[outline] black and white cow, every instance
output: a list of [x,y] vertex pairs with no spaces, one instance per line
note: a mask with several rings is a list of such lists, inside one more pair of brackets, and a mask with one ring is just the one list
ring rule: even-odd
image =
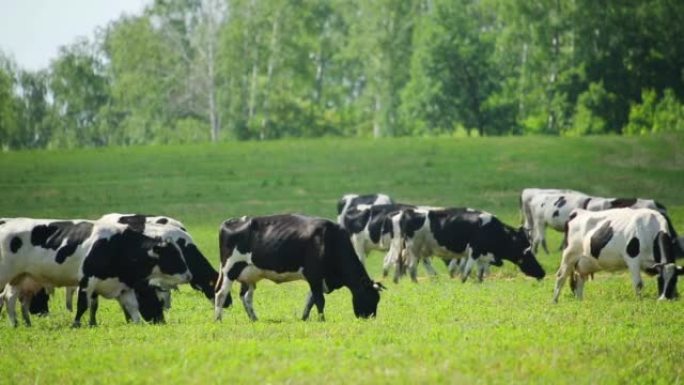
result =
[[643,286],[640,271],[658,274],[658,290],[660,299],[671,299],[676,297],[677,276],[684,273],[681,268],[675,265],[668,225],[663,215],[651,209],[637,209],[623,208],[596,212],[578,209],[573,212],[567,226],[567,245],[564,249],[561,264],[557,274],[553,300],[557,302],[563,285],[568,277],[575,278],[575,294],[578,299],[582,299],[584,282],[589,275],[601,270],[614,271],[627,268],[631,274],[633,286],[639,297]]
[[405,210],[400,219],[400,224],[405,243],[409,272],[412,279],[416,281],[416,266],[418,259],[434,255],[447,259],[467,258],[462,279],[465,283],[474,264],[478,263],[479,268],[478,278],[482,279],[485,269],[489,264],[500,265],[504,259],[517,265],[526,275],[541,279],[545,276],[545,272],[533,254],[527,237],[522,229],[517,230],[503,223],[496,217],[489,213],[468,208],[448,208],[424,210],[426,209]]
[[[416,209],[416,206],[397,203],[393,204],[361,205],[348,209],[342,217],[342,226],[349,232],[354,250],[364,265],[367,253],[371,250],[387,251],[383,265],[383,276],[387,276],[393,261],[402,261],[401,256],[393,254],[401,252],[403,240],[397,218],[404,209]],[[432,266],[429,258],[423,258],[424,266],[430,275],[436,275],[436,271]],[[403,267],[399,263],[395,272],[394,282],[397,282]]]
[[156,216],[137,214],[125,214],[111,213],[103,216],[97,220],[127,225],[130,229],[143,234],[149,237],[154,237],[172,240],[180,250],[192,276],[190,284],[193,289],[200,291],[204,294],[206,298],[213,301],[214,297],[216,283],[218,279],[218,273],[200,251],[182,223],[176,219],[165,216]]
[[257,281],[265,278],[278,283],[304,279],[308,282],[310,289],[302,319],[308,319],[312,306],[316,305],[320,319],[324,318],[324,294],[345,286],[351,291],[354,312],[357,317],[368,318],[376,315],[382,285],[372,281],[354,251],[347,232],[337,224],[325,219],[292,214],[270,216],[233,218],[225,221],[220,227],[219,236],[221,267],[215,302],[215,318],[221,320],[223,308],[233,303],[230,294],[232,283],[236,281],[241,283],[240,295],[247,314],[252,321],[257,319],[252,303]]
[[395,203],[393,199],[385,194],[380,193],[376,194],[367,194],[363,195],[355,194],[346,194],[337,202],[337,215],[338,213],[337,222],[344,228],[344,217],[347,210],[353,209],[360,205],[369,205],[367,206],[386,204],[391,204]]
[[90,308],[91,312],[90,325],[96,324],[95,316],[98,302],[92,300],[98,295],[118,299],[136,323],[141,320],[134,289],[144,287],[152,278],[166,285],[175,285],[187,282],[192,278],[180,251],[174,243],[164,240],[145,236],[122,225],[81,220],[59,220],[15,218],[0,221],[0,287],[29,279],[43,286],[79,286],[77,309],[74,326],[79,326],[82,315]]
[[[536,254],[539,244],[543,247],[546,253],[549,253],[545,238],[546,226],[550,227],[559,232],[563,232],[571,212],[575,209],[584,209],[592,211],[598,211],[619,208],[646,208],[656,210],[665,216],[671,233],[676,239],[676,233],[667,214],[665,206],[651,199],[635,198],[610,198],[596,197],[572,190],[530,189],[524,189],[521,195],[521,209],[524,219],[524,227],[532,240],[533,250]],[[680,248],[676,245],[676,253],[681,253]]]

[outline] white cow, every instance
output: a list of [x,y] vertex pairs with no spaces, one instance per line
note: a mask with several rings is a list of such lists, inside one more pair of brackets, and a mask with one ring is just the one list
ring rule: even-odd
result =
[[675,265],[668,225],[663,215],[654,210],[623,208],[596,212],[578,209],[571,214],[567,227],[567,245],[564,250],[560,267],[558,271],[553,300],[557,301],[565,281],[569,277],[577,277],[575,294],[578,299],[582,299],[584,282],[589,275],[601,270],[614,271],[627,268],[631,272],[632,281],[636,294],[640,297],[643,284],[640,273],[641,269],[650,273],[658,273],[659,299],[671,299],[677,296],[676,289],[677,275],[682,274],[682,269]]

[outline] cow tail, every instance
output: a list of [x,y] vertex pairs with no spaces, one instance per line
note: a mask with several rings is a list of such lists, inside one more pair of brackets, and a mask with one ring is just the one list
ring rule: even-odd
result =
[[670,235],[671,239],[671,243],[673,248],[674,257],[684,257],[684,250],[680,244],[678,240],[678,235],[675,229],[669,216],[663,213],[662,215],[665,219],[667,223],[668,231]]
[[668,263],[674,262],[674,258],[672,250],[672,241],[670,235],[666,232],[660,231],[657,236],[656,243],[657,241],[658,247],[654,251],[654,257],[656,261],[663,264]]

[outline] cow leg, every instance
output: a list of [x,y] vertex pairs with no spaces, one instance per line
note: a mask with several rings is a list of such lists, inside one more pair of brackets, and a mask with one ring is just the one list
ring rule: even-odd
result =
[[417,271],[418,257],[415,250],[411,246],[407,246],[407,257],[408,261],[407,266],[411,280],[417,284]]
[[574,279],[574,292],[575,296],[578,300],[582,300],[583,298],[583,291],[585,282],[587,277],[582,274],[578,273],[577,274],[573,273],[570,279]]
[[460,268],[459,270],[460,259],[456,258],[454,258],[449,261],[448,267],[448,271],[451,278],[455,278],[459,273]]
[[568,248],[566,248],[563,253],[561,264],[559,269],[556,274],[557,279],[556,280],[554,291],[553,302],[557,303],[562,288],[568,278],[574,274],[574,267],[577,261],[574,251]]
[[436,271],[432,265],[430,259],[430,257],[426,257],[422,259],[423,265],[428,275],[433,276],[437,276],[437,272]]
[[7,309],[8,319],[12,327],[17,327],[18,325],[16,313],[16,304],[18,293],[15,288],[9,287],[5,292],[5,300],[7,304]]
[[68,286],[65,291],[66,299],[66,307],[69,312],[73,311],[73,297],[75,290],[76,292],[77,287],[74,287]]
[[215,294],[215,320],[219,322],[222,318],[223,308],[225,303],[227,299],[230,300],[230,294],[232,286],[232,281],[228,277],[228,262],[225,262],[226,268],[222,270],[219,274],[220,287]]
[[642,281],[639,263],[634,263],[640,258],[634,258],[626,257],[625,259],[629,258],[628,266],[632,279],[633,286],[637,297],[640,299],[642,298],[643,281]]
[[31,327],[30,310],[30,305],[32,297],[32,295],[24,295],[21,299],[21,303],[22,315],[24,322],[27,327]]
[[137,324],[141,323],[142,317],[139,310],[139,304],[135,295],[135,290],[125,290],[119,295],[118,300],[122,306],[127,311],[131,318],[132,322]]
[[244,307],[251,321],[257,321],[257,317],[254,310],[253,305],[253,295],[255,288],[255,284],[245,284],[243,283],[241,287],[240,294]]
[[489,263],[483,261],[481,257],[478,261],[478,281],[482,283],[486,272],[488,269]]
[[119,304],[124,314],[126,323],[130,323],[131,321],[131,316],[130,314],[125,307],[120,301]]
[[468,255],[467,259],[461,280],[464,284],[466,282],[469,276],[472,269],[473,265],[477,262],[475,257],[475,253],[470,247],[467,254],[469,254]]
[[89,306],[89,297],[87,291],[87,284],[88,280],[87,278],[83,278],[80,283],[78,288],[77,297],[77,309],[75,317],[71,327],[76,328],[81,327],[81,318],[88,308]]
[[97,326],[96,315],[99,305],[98,296],[95,292],[91,295],[90,308],[90,315],[89,326],[93,327]]
[[325,299],[323,294],[323,290],[322,279],[315,279],[311,280],[307,279],[311,290],[307,298],[307,301],[302,318],[304,321],[308,320],[312,306],[315,304],[318,312],[319,317],[319,321],[325,321],[324,313]]

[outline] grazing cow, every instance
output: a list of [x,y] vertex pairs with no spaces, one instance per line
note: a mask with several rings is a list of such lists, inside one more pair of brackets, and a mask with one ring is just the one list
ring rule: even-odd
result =
[[353,209],[360,205],[368,205],[393,204],[394,200],[386,194],[368,194],[364,195],[352,194],[346,194],[337,202],[337,211],[338,215],[337,222],[344,228],[344,217],[347,210]]
[[324,319],[324,294],[345,286],[351,291],[354,312],[357,317],[368,318],[376,315],[382,285],[372,281],[354,251],[347,232],[338,225],[329,220],[293,214],[235,218],[224,221],[220,228],[219,235],[221,267],[215,302],[215,318],[220,321],[223,307],[228,307],[232,301],[230,295],[232,283],[236,280],[242,284],[240,295],[247,314],[253,322],[257,319],[252,303],[256,282],[264,278],[279,283],[303,279],[308,282],[310,290],[303,314],[302,319],[307,320],[313,305],[317,307],[320,320]]
[[467,258],[462,281],[466,281],[474,263],[478,263],[479,269],[478,277],[481,281],[488,264],[500,265],[504,259],[513,262],[527,275],[540,279],[544,277],[545,273],[533,254],[527,237],[522,229],[517,230],[503,223],[492,214],[467,208],[427,209],[404,210],[400,219],[400,226],[405,243],[409,272],[412,279],[416,281],[416,265],[418,259],[435,255],[448,259]]
[[176,219],[164,216],[153,216],[137,214],[121,214],[113,213],[102,216],[98,221],[107,221],[127,225],[130,229],[143,234],[149,237],[156,237],[172,240],[180,250],[192,276],[190,284],[193,289],[200,291],[204,294],[206,298],[213,301],[214,297],[214,290],[218,277],[218,273],[212,266],[197,247],[182,223]]
[[97,302],[92,300],[98,295],[117,299],[128,311],[134,322],[140,322],[140,314],[134,290],[148,284],[151,279],[157,280],[165,285],[175,285],[190,281],[191,275],[180,251],[175,244],[166,240],[148,237],[131,230],[126,226],[109,223],[80,220],[56,220],[16,218],[4,220],[0,226],[0,288],[9,283],[14,284],[28,277],[42,286],[79,286],[79,292],[74,326],[79,326],[82,315],[90,308],[91,312],[90,325],[96,325]]
[[601,270],[614,271],[627,268],[631,272],[632,281],[636,294],[640,297],[643,284],[639,270],[643,270],[650,274],[658,274],[658,290],[660,299],[671,299],[676,297],[676,288],[677,276],[683,273],[682,269],[674,264],[674,258],[667,220],[663,215],[651,209],[639,209],[623,208],[596,212],[579,209],[573,211],[567,224],[566,233],[567,246],[563,250],[561,265],[558,271],[553,300],[557,302],[565,280],[570,277],[575,279],[575,296],[582,300],[584,283],[589,275]]
[[[214,293],[214,287],[218,277],[218,273],[211,265],[195,245],[192,239],[181,222],[170,217],[135,214],[121,214],[113,213],[102,216],[98,221],[110,222],[128,226],[131,230],[142,233],[147,236],[173,240],[180,250],[192,276],[190,284],[195,290],[202,291],[207,298],[213,301]],[[143,319],[152,323],[164,322],[163,309],[170,309],[170,291],[157,285],[153,284],[150,288],[144,287],[134,290],[139,304],[139,309]],[[48,313],[46,290],[41,290],[30,300],[32,312]],[[72,311],[73,294],[77,287],[66,287],[66,305],[68,310]],[[132,319],[123,307],[127,321]]]
[[[577,208],[593,211],[598,211],[617,208],[646,208],[655,210],[664,215],[673,238],[676,238],[676,233],[667,214],[666,208],[661,204],[651,199],[633,198],[606,198],[589,196],[583,193],[571,190],[554,190],[524,189],[521,195],[521,208],[524,219],[524,225],[532,242],[534,252],[536,253],[540,244],[548,255],[549,253],[545,238],[546,227],[548,226],[559,232],[563,232],[571,212]],[[684,254],[684,252],[675,241],[675,251],[679,254]],[[560,247],[564,247],[564,241]]]
[[[347,210],[343,216],[342,225],[350,234],[353,247],[361,262],[365,264],[366,254],[372,249],[388,252],[384,259],[383,276],[387,276],[392,261],[399,261],[403,260],[397,255],[391,255],[402,250],[402,239],[398,222],[395,218],[405,209],[413,209],[417,206],[402,204],[381,204],[377,205],[358,205]],[[436,271],[432,266],[428,258],[423,258],[424,266],[430,275],[436,275]],[[403,266],[398,266],[395,272],[394,280],[396,283]]]

